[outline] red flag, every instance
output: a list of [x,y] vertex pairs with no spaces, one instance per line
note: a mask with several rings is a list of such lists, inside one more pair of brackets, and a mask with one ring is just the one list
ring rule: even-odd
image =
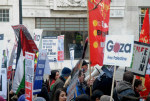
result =
[[109,34],[108,33],[109,20],[110,4],[110,0],[88,0],[89,17],[89,33],[90,41],[89,39],[90,45],[90,54],[91,66],[93,66],[97,64],[99,64],[101,67],[103,64],[103,59],[104,55],[103,48],[104,50],[105,35]]
[[[142,29],[140,35],[139,42],[148,43],[149,43],[149,18],[148,11],[149,13],[148,9],[147,9],[143,23]],[[146,78],[140,77],[137,76],[137,78],[142,80],[143,89],[141,93],[140,91],[140,95],[143,96],[147,96],[150,92],[150,75],[146,74],[145,77]]]
[[148,43],[149,43],[149,13],[148,15],[149,11],[148,9],[147,9],[143,23],[142,29],[140,35],[139,42]]

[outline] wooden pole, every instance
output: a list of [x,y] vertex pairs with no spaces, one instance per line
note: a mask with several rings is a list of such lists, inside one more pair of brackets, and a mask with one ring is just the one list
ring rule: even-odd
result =
[[[90,81],[91,79],[91,64],[90,61],[91,63],[90,58],[90,41],[89,28],[89,10],[88,6],[90,6],[88,4],[89,0],[87,0],[87,21],[88,33],[88,40],[89,52],[89,69]],[[90,85],[90,96],[92,96],[92,87]]]
[[136,76],[134,74],[133,82],[132,83],[132,87],[134,87],[134,83],[135,83]]
[[114,70],[113,77],[112,85],[111,92],[111,96],[110,101],[112,101],[113,94],[114,86],[115,76],[116,70],[116,66],[114,66]]

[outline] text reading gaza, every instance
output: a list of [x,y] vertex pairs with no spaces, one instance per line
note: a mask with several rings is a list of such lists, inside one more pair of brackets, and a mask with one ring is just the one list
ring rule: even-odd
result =
[[115,42],[115,43],[111,40],[110,39],[107,43],[107,44],[106,48],[108,52],[114,51],[116,53],[121,52],[130,53],[131,51],[131,47],[132,45],[128,43],[121,43]]

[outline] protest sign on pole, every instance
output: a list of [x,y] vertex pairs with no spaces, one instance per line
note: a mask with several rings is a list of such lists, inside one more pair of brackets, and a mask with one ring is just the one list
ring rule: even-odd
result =
[[69,49],[70,51],[70,57],[72,69],[74,68],[74,63],[73,65],[74,57],[74,48],[73,47]]
[[74,95],[75,91],[78,78],[79,70],[75,73],[75,74],[71,80],[70,84],[68,88],[70,88],[68,90],[67,101],[71,101],[74,97]]
[[134,37],[133,35],[120,35],[122,36],[116,35],[106,35],[105,47],[104,58],[103,64],[110,65],[115,65],[114,69],[113,78],[111,93],[111,97],[110,101],[112,100],[114,83],[115,78],[116,66],[130,66],[132,58],[133,49]]
[[132,35],[120,35],[122,36],[116,35],[107,35],[106,37],[105,46],[104,59],[103,63],[107,65],[123,66],[125,66],[129,67],[131,63],[133,50],[134,38],[134,36]]
[[58,63],[60,61],[64,61],[64,35],[59,35],[61,36],[57,36],[58,40]]
[[2,59],[3,57],[2,61],[3,59],[2,64],[1,73],[0,86],[0,95],[5,99],[7,99],[7,57],[3,55]]
[[[0,72],[1,70],[1,68],[2,64],[1,66],[2,62],[3,50],[4,49],[3,44],[4,46],[4,34],[0,34],[0,45],[1,43],[0,52]],[[0,74],[1,75],[1,71],[0,73]],[[0,76],[0,78],[2,77]]]
[[12,50],[10,59],[7,67],[8,67],[7,70],[7,79],[10,79],[11,78],[12,68],[14,60],[16,57],[16,53],[15,52],[17,47],[17,43],[15,43]]
[[49,59],[50,62],[57,62],[57,55],[58,45],[58,41],[57,37],[43,37],[42,42],[42,49],[48,50],[47,51],[47,55]]
[[40,44],[40,43],[43,30],[44,29],[34,29],[33,34],[34,32],[33,40],[34,38],[35,43],[37,46],[38,49]]
[[39,53],[37,64],[35,75],[34,82],[33,90],[33,94],[37,94],[40,93],[42,87],[43,79],[45,64],[47,56],[47,54],[46,50],[40,50]]
[[150,53],[149,54],[150,50],[150,46],[148,44],[137,42],[135,40],[134,44],[134,48],[133,53],[132,63],[130,67],[126,68],[127,71],[130,71],[137,75],[141,76],[145,76],[147,66],[148,62],[149,55]]
[[25,97],[26,101],[32,101],[33,97],[33,85],[34,71],[34,60],[35,54],[30,53],[26,52],[25,55],[25,72],[26,70],[25,75]]

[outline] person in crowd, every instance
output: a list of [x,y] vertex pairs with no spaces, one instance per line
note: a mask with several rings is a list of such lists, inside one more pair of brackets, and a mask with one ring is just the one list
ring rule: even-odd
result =
[[48,91],[47,86],[44,82],[43,80],[43,82],[41,92],[36,96],[41,97],[43,97],[46,101],[50,101],[50,97]]
[[64,67],[62,70],[61,75],[59,78],[60,79],[57,79],[53,87],[51,99],[53,99],[54,94],[57,89],[59,88],[63,88],[63,87],[65,83],[65,82],[70,75],[71,75],[71,71],[68,67]]
[[142,85],[142,81],[138,79],[135,79],[134,85],[134,89],[136,97],[140,97],[140,96],[139,92],[142,91],[143,87]]
[[[102,95],[100,99],[100,101],[110,101],[110,99],[111,97],[107,95]],[[111,101],[114,101],[113,97]],[[126,101],[128,101],[127,99]]]
[[18,101],[25,101],[25,94],[22,94],[18,99]]
[[123,81],[120,81],[114,89],[113,96],[114,100],[117,101],[136,101],[135,97],[136,99],[135,95],[136,96],[132,86],[133,78],[134,76],[132,72],[127,71],[127,72],[124,73],[123,77]]
[[52,69],[51,74],[49,77],[49,82],[50,90],[52,91],[55,81],[59,78],[59,71],[57,70],[53,70]]
[[47,101],[42,97],[36,97],[32,100],[35,101]]
[[[76,87],[77,95],[78,96],[82,94],[86,94],[90,95],[90,86],[92,86],[94,81],[92,80],[88,80],[86,85],[84,82],[84,80],[85,76],[83,70],[80,70],[79,72],[78,79]],[[75,96],[76,98],[76,93]]]
[[25,94],[25,89],[23,88],[21,88],[17,95],[18,99],[21,95]]
[[108,70],[106,65],[104,65],[101,70],[100,74],[99,75],[95,80],[93,84],[93,86],[92,91],[97,90],[99,90],[103,92],[105,96],[106,95],[110,95],[111,91],[112,84],[113,72],[113,71]]
[[66,101],[67,99],[66,91],[65,88],[58,88],[55,93],[54,96],[54,97],[53,101]]
[[89,95],[85,94],[83,94],[79,95],[79,96],[75,98],[75,101],[90,101],[90,99]]
[[103,92],[99,90],[95,90],[92,95],[91,98],[92,101],[100,101],[100,99],[103,94]]
[[83,59],[82,68],[84,73],[86,73],[88,69],[88,65],[89,63],[84,60]]

